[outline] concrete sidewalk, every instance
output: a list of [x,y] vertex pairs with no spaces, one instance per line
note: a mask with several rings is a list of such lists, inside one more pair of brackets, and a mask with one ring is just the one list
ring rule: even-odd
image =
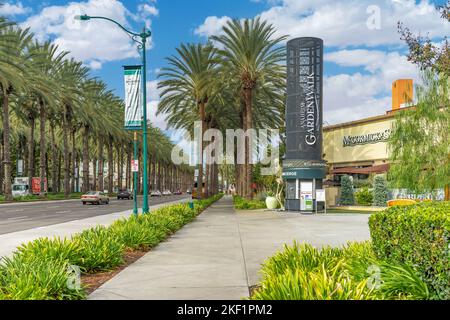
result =
[[[0,235],[0,258],[4,256],[10,256],[17,247],[22,244],[43,237],[67,237],[67,238],[86,229],[100,225],[107,226],[119,219],[132,215],[132,209],[120,212],[97,216],[85,219],[75,220],[68,222],[46,226]],[[181,200],[159,204],[158,205],[150,206],[150,210],[176,203],[185,202],[189,200],[188,198]],[[138,212],[142,212],[140,208]]]
[[198,217],[194,222],[186,226],[169,239],[152,250],[139,260],[125,269],[90,295],[90,299],[173,299],[177,300],[192,299],[226,299],[235,300],[249,297],[249,287],[258,283],[260,267],[264,260],[272,255],[286,243],[290,244],[294,240],[310,243],[317,246],[345,244],[349,239],[358,241],[369,239],[369,233],[367,223],[368,215],[346,214],[306,216],[294,213],[282,213],[261,210],[235,212],[233,206],[231,197],[224,197]]

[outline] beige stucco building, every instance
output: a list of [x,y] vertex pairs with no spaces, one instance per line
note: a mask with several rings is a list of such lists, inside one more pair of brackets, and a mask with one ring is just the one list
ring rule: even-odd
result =
[[[407,101],[412,101],[413,92],[411,79],[403,79],[393,82],[392,103],[392,108],[385,114],[349,122],[328,126],[323,128],[323,147],[324,159],[328,164],[328,173],[325,185],[330,187],[340,184],[340,176],[346,174],[351,175],[357,179],[367,179],[371,174],[384,173],[389,170],[389,150],[387,142],[390,136],[395,117],[396,112],[405,108]],[[333,203],[338,191],[334,191],[330,189],[329,191],[330,197],[329,202]]]

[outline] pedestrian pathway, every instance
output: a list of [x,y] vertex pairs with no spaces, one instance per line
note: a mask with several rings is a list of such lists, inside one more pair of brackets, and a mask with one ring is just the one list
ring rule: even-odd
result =
[[280,213],[264,210],[235,212],[231,197],[224,197],[209,208],[192,223],[186,226],[166,241],[162,243],[136,262],[128,267],[91,294],[90,299],[173,299],[177,300],[194,299],[228,299],[235,300],[249,297],[249,287],[258,283],[260,265],[267,258],[283,247],[283,243],[292,243],[293,239],[303,242],[307,242],[317,246],[328,245],[341,245],[350,240],[365,240],[370,237],[367,225],[368,215],[347,214],[307,216],[294,213]]

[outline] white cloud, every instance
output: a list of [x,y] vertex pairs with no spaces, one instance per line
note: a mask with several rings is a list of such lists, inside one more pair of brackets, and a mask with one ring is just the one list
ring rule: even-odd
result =
[[26,14],[30,12],[31,12],[31,8],[26,7],[25,8],[21,2],[18,2],[14,4],[10,3],[6,3],[0,4],[0,16],[13,16]]
[[406,57],[401,55],[397,52],[386,52],[374,50],[366,50],[357,49],[353,50],[342,50],[325,55],[325,61],[333,62],[341,66],[360,67],[367,72],[364,74],[360,72],[352,74],[341,74],[325,77],[324,82],[324,115],[325,119],[329,124],[360,119],[365,117],[383,114],[391,108],[391,94],[392,84],[395,80],[404,78],[413,79],[416,84],[420,83],[420,76],[418,68],[414,65],[407,61]]
[[147,119],[151,122],[153,126],[160,128],[162,130],[166,130],[167,126],[166,115],[162,114],[158,115],[159,116],[156,115],[159,102],[160,101],[153,100],[155,101],[149,101],[147,104]]
[[225,16],[218,18],[220,17],[214,16],[210,16],[205,19],[204,23],[194,30],[194,33],[197,35],[207,37],[214,35],[218,35],[221,33],[223,26],[225,26],[227,22],[233,20],[229,17]]
[[[38,39],[42,40],[47,39],[52,39],[59,47],[62,50],[70,51],[71,56],[95,68],[99,68],[105,62],[139,57],[136,45],[129,37],[128,35],[110,22],[101,20],[79,21],[75,20],[74,16],[82,14],[106,16],[117,21],[123,25],[129,28],[128,17],[134,17],[120,1],[106,0],[89,0],[85,2],[72,2],[65,6],[53,6],[45,7],[42,11],[35,15],[29,17],[22,25],[30,27]],[[151,41],[148,47],[151,48]]]
[[147,81],[147,99],[150,100],[159,100],[160,98],[160,89],[157,88],[158,84],[158,80],[150,80],[152,81]]
[[[402,21],[415,32],[426,32],[432,37],[442,37],[450,33],[450,25],[441,18],[434,5],[427,0],[422,0],[418,2],[411,0],[381,0],[377,1],[369,0],[338,0],[334,1],[316,0],[299,1],[295,0],[282,0],[275,6],[261,13],[260,16],[275,26],[279,35],[287,35],[291,37],[308,36],[314,36],[324,38],[325,45],[342,47],[363,45],[372,46],[391,44],[402,44],[397,29],[397,21]],[[373,15],[372,6],[380,10],[379,28],[369,28],[367,22]]]

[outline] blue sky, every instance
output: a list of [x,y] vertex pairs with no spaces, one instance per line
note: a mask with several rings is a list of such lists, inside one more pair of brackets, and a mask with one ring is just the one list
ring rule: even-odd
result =
[[279,34],[288,35],[292,38],[299,36],[317,36],[324,39],[326,52],[325,61],[324,108],[326,123],[332,124],[385,113],[391,106],[391,82],[400,78],[411,78],[420,83],[419,71],[405,59],[406,49],[396,30],[397,21],[402,21],[414,31],[430,35],[435,42],[439,43],[445,35],[450,34],[449,24],[440,19],[434,5],[445,1],[379,0],[148,0],[129,0],[125,1],[105,0],[66,1],[60,0],[37,1],[33,0],[2,0],[7,4],[0,8],[0,14],[31,28],[39,39],[51,39],[63,49],[71,51],[73,56],[92,68],[92,74],[101,78],[123,98],[122,65],[139,63],[136,50],[127,37],[118,29],[106,22],[96,21],[80,24],[73,21],[73,16],[77,14],[105,15],[114,18],[135,30],[141,29],[143,25],[149,26],[153,33],[151,47],[148,51],[148,80],[150,116],[158,127],[165,127],[164,116],[155,117],[154,113],[159,97],[156,89],[158,69],[165,65],[165,57],[174,54],[176,47],[183,42],[205,42],[210,35],[219,33],[222,25],[232,18],[252,18],[259,15],[277,28]]

